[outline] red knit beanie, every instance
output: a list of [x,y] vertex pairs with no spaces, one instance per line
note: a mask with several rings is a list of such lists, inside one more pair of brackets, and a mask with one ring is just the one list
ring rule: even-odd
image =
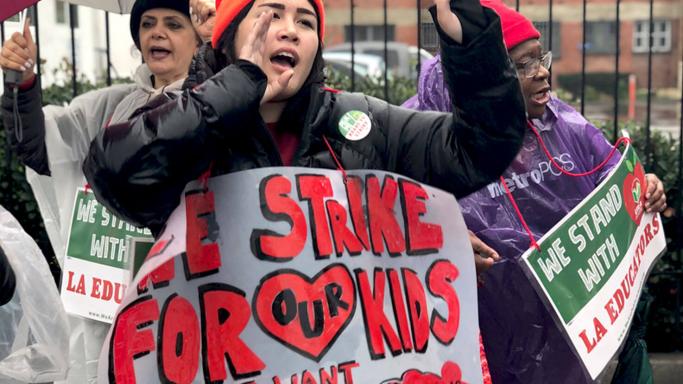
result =
[[531,21],[518,12],[504,4],[501,0],[481,0],[481,5],[493,10],[499,15],[501,22],[504,41],[508,51],[518,45],[528,40],[540,38],[541,34],[533,25]]
[[[255,0],[216,0],[216,20],[212,37],[212,45],[216,47],[223,33],[238,14],[250,3]],[[325,13],[323,2],[323,0],[313,0],[314,5],[315,3],[319,24],[319,37],[321,45],[324,37]]]

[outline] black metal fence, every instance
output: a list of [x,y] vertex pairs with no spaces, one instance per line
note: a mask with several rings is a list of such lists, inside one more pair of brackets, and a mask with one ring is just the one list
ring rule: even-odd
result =
[[[667,268],[651,273],[651,281],[657,281],[663,278],[668,278],[663,285],[655,288],[655,300],[671,305],[670,318],[661,321],[669,328],[667,334],[675,339],[671,341],[671,348],[665,347],[661,349],[683,350],[683,325],[681,321],[683,290],[683,252],[680,248],[680,239],[683,235],[681,216],[683,212],[683,200],[681,194],[683,190],[683,137],[683,85],[681,85],[679,126],[677,153],[669,154],[677,158],[677,168],[665,172],[676,172],[674,185],[667,185],[669,202],[673,203],[674,213],[670,223],[668,236],[675,240],[669,243],[670,249],[668,257],[669,263]],[[647,0],[648,11],[647,78],[644,127],[645,133],[645,153],[641,153],[648,170],[656,169],[657,156],[653,156],[651,125],[652,126],[653,87],[652,78],[653,67],[654,15],[654,0]],[[614,21],[616,25],[613,75],[614,79],[612,88],[613,108],[611,121],[613,141],[620,135],[620,121],[624,121],[620,114],[620,65],[622,30],[622,0],[615,0]],[[586,113],[587,71],[587,48],[589,44],[587,40],[587,26],[589,25],[588,0],[576,0],[576,5],[581,7],[582,44],[579,48],[582,52],[581,57],[579,108],[582,114]],[[349,0],[349,18],[351,25],[348,36],[351,48],[351,90],[356,90],[357,84],[354,58],[356,50],[355,22],[358,4],[363,4],[362,0]],[[385,0],[382,5],[384,34],[384,74],[383,79],[385,99],[389,99],[389,63],[388,48],[389,38],[387,17],[389,10]],[[546,49],[550,51],[557,42],[553,42],[553,33],[554,17],[553,0],[548,0],[545,5],[547,9],[547,32],[544,40]],[[422,5],[428,1],[416,0],[417,52],[422,48]],[[508,5],[514,6],[519,11],[524,1],[515,0],[513,5],[507,0]],[[678,41],[680,58],[683,64],[683,42]],[[417,73],[421,67],[421,57],[417,54]],[[668,297],[661,297],[663,291],[667,291]],[[683,26],[683,19],[679,19],[678,24]],[[673,6],[683,7],[674,3],[667,3]],[[533,1],[534,5],[539,6],[539,1]],[[672,51],[676,50],[672,43]],[[683,32],[678,35],[683,36]]]
[[[653,280],[665,277],[670,278],[670,287],[668,300],[673,299],[672,317],[668,323],[671,328],[671,336],[675,338],[673,349],[680,351],[683,347],[683,330],[681,319],[683,289],[681,285],[683,280],[683,253],[680,249],[680,239],[683,235],[680,218],[683,211],[683,201],[681,194],[683,187],[683,113],[679,112],[678,153],[672,155],[677,157],[677,169],[670,169],[666,172],[676,172],[675,185],[668,185],[670,201],[674,204],[675,211],[673,225],[669,230],[674,245],[670,252],[670,268],[652,273]],[[655,30],[654,0],[642,0],[647,3],[648,9],[649,32],[647,47],[647,80],[644,127],[645,131],[645,156],[647,168],[655,169],[657,158],[652,155],[653,150],[651,141],[652,133],[651,126],[652,122],[653,90],[652,78],[653,66],[653,46]],[[612,93],[613,107],[611,122],[613,137],[618,137],[621,117],[620,110],[620,68],[622,12],[622,0],[615,0],[614,7],[616,25],[613,74],[614,80]],[[587,72],[587,30],[589,17],[587,0],[575,0],[575,5],[582,7],[581,18],[582,32],[580,81],[579,108],[583,114],[586,110]],[[350,26],[348,37],[351,49],[350,88],[354,91],[358,85],[355,68],[357,64],[355,58],[357,40],[355,30],[358,4],[368,4],[362,0],[349,0],[348,6]],[[387,0],[382,0],[384,58],[383,85],[384,98],[388,98],[391,84],[389,80],[389,28],[388,17],[391,11]],[[69,5],[71,35],[72,88],[73,97],[78,95],[76,57],[76,45],[74,31],[74,14],[76,6]],[[422,48],[423,28],[422,22],[423,6],[428,0],[415,0],[415,21],[417,33],[417,68],[418,74],[421,64],[420,49]],[[547,27],[545,39],[546,49],[550,50],[561,42],[553,41],[554,15],[553,0],[548,0],[545,5],[547,9]],[[110,51],[109,14],[105,12],[104,27],[106,31],[106,57],[107,61],[106,82],[109,86],[112,82]],[[39,5],[34,5],[32,15],[35,26],[35,38],[38,45],[38,62],[40,62],[40,25],[37,12]],[[683,42],[677,41],[683,34],[672,32],[672,50],[680,52],[680,59],[683,63]],[[508,4],[518,8],[525,5],[524,1],[514,0],[514,5],[508,0]],[[0,28],[3,43],[7,39],[3,22]],[[683,86],[681,86],[680,107],[683,112]],[[683,31],[683,17],[677,23]],[[539,7],[539,1],[527,0]],[[682,7],[671,1],[668,5]],[[39,64],[37,70],[39,79],[41,69]]]

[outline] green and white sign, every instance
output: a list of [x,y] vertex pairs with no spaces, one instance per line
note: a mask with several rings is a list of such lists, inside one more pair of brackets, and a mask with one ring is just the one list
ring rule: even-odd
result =
[[96,200],[93,193],[80,189],[76,195],[71,221],[61,287],[62,300],[68,313],[110,323],[131,279],[131,270],[137,270],[154,242],[149,230],[137,228],[115,216]]
[[644,209],[646,185],[645,175],[642,165],[632,147],[628,146],[618,164],[607,179],[538,242],[542,250],[530,249],[522,257],[522,266],[579,357],[591,378],[595,379],[604,369],[609,361],[618,351],[628,332],[641,291],[650,270],[667,245],[659,214],[647,214]]

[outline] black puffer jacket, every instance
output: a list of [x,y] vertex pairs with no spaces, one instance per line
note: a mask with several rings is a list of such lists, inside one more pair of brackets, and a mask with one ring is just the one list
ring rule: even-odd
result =
[[[327,138],[344,169],[378,169],[399,173],[462,197],[482,187],[500,175],[517,153],[525,128],[524,104],[515,70],[507,56],[497,15],[486,9],[487,24],[480,33],[459,45],[442,34],[442,53],[444,69],[454,105],[453,114],[407,110],[361,94],[339,93],[314,85],[292,102],[280,123],[301,127],[301,140],[292,165],[306,167],[337,168],[323,140]],[[100,202],[131,222],[158,231],[176,206],[186,184],[206,171],[211,163],[214,175],[256,168],[283,165],[278,150],[259,114],[259,105],[268,79],[257,66],[244,60],[229,66],[192,91],[187,91],[174,101],[145,112],[127,123],[111,126],[94,141],[83,169]],[[371,118],[372,128],[368,136],[358,141],[348,141],[338,130],[340,118],[350,110],[360,110]]]

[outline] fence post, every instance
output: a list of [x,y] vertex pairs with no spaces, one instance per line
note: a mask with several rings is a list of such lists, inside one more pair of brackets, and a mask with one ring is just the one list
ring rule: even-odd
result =
[[383,0],[383,11],[384,33],[384,69],[383,77],[384,87],[384,97],[385,101],[389,101],[388,69],[389,71],[388,56],[388,19],[387,0]]
[[111,58],[110,35],[110,29],[109,16],[109,12],[105,11],[105,24],[106,32],[105,30],[106,46],[106,57],[107,63],[106,76],[107,86],[111,86],[112,82],[111,73]]
[[[678,188],[677,205],[675,213],[678,226],[676,235],[680,238],[683,236],[683,152],[683,69],[681,72],[681,100],[679,136],[678,172]],[[678,253],[678,282],[676,299],[675,318],[675,327],[678,337],[678,341],[676,350],[680,351],[683,343],[683,330],[681,326],[680,316],[682,300],[683,296],[681,280],[683,279],[683,249],[679,248]],[[683,67],[683,49],[681,49],[681,64]]]
[[[548,32],[546,38],[548,42],[548,51],[552,51],[553,45],[553,0],[550,0],[548,10]],[[550,86],[552,86],[552,65],[549,71],[549,77],[548,81]]]
[[650,169],[653,165],[653,160],[651,144],[651,110],[652,88],[652,62],[654,27],[654,17],[653,15],[654,1],[650,0],[649,3],[648,50],[648,83],[647,98],[646,121],[645,125],[646,133],[646,143],[645,148],[646,164]]
[[422,27],[421,18],[422,14],[421,10],[422,6],[421,4],[421,0],[416,0],[417,12],[417,45],[418,49],[417,54],[417,64],[416,69],[417,77],[416,81],[419,88],[419,81],[421,70],[421,57],[420,53],[421,51],[422,33],[421,29]]
[[41,51],[40,38],[39,27],[38,4],[37,2],[33,7],[34,12],[33,13],[34,18],[35,22],[35,41],[37,49],[36,67],[37,79],[38,84],[42,98],[42,84],[41,55]]
[[76,97],[78,93],[77,84],[77,70],[76,57],[75,34],[75,5],[68,4],[69,10],[69,22],[71,39],[72,57],[72,96]]
[[350,25],[351,55],[351,91],[354,92],[355,90],[355,18],[354,20],[355,7],[354,0],[350,0]]
[[582,5],[582,50],[581,48],[582,56],[581,83],[581,99],[580,110],[582,115],[585,115],[585,92],[586,70],[586,63],[587,29],[586,23],[587,13],[587,0],[583,0]]
[[621,27],[620,14],[620,4],[621,0],[616,0],[616,36],[615,41],[616,45],[615,62],[615,72],[614,95],[614,106],[613,139],[616,143],[617,138],[619,134],[619,87],[619,78],[620,56],[621,51],[620,48],[620,31]]

